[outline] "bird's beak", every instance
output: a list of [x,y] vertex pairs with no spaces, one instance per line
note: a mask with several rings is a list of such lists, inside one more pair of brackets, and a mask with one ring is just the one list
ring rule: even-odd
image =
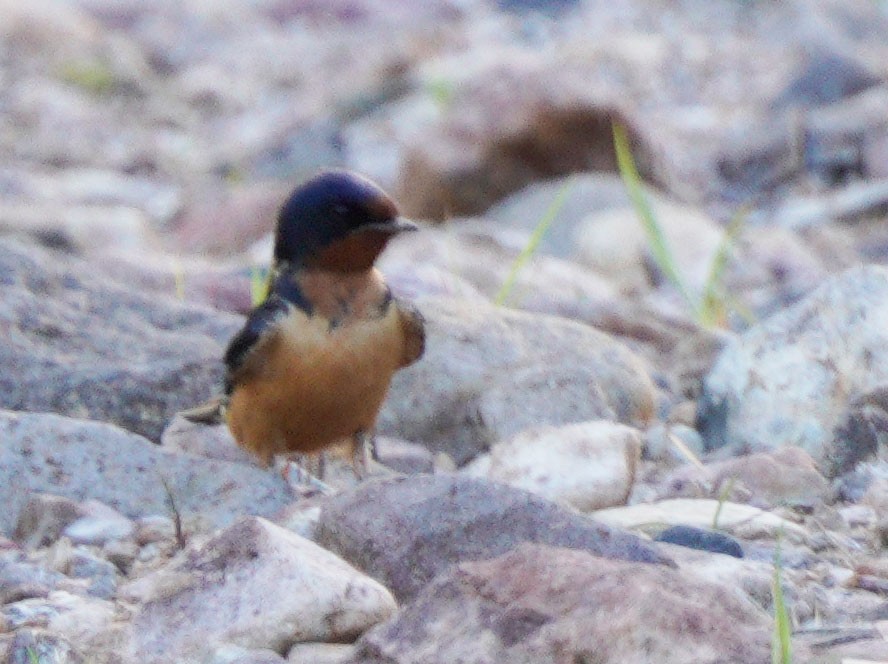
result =
[[414,231],[418,230],[418,225],[412,221],[402,217],[395,217],[395,219],[363,225],[358,228],[362,231],[371,230],[378,231],[393,235],[409,231]]

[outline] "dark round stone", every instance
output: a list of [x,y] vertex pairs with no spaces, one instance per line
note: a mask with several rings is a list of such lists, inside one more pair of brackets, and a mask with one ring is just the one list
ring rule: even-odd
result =
[[740,545],[737,540],[723,533],[689,526],[677,525],[666,529],[655,538],[656,541],[670,543],[690,548],[742,558],[744,554]]

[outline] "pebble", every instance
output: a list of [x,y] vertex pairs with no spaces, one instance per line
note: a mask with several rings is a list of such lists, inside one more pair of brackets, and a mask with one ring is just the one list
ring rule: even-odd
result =
[[736,558],[743,558],[743,549],[737,540],[723,533],[686,526],[673,526],[666,529],[655,537],[655,541],[666,542],[700,550],[732,556]]

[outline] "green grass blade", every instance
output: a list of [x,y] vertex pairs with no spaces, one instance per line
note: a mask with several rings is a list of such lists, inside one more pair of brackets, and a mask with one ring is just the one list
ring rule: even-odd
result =
[[719,530],[719,521],[724,504],[732,494],[735,481],[735,478],[731,475],[726,482],[719,495],[716,510],[714,514],[712,528],[714,530]]
[[619,171],[632,203],[645,231],[652,254],[659,268],[679,293],[695,316],[699,317],[698,308],[691,297],[679,273],[672,253],[669,249],[667,241],[644,191],[641,178],[632,155],[625,126],[615,122],[612,127],[614,144]]
[[180,300],[185,300],[185,272],[181,262],[177,259],[174,259],[172,273],[174,284],[174,290],[176,298]]
[[791,630],[789,617],[784,598],[782,586],[782,564],[780,548],[782,538],[778,536],[774,562],[774,574],[772,588],[775,618],[774,631],[772,642],[772,664],[791,664],[792,660],[791,653]]
[[513,291],[516,280],[519,274],[529,260],[533,256],[546,233],[562,209],[574,184],[574,177],[570,176],[559,190],[551,203],[535,227],[527,244],[513,262],[509,273],[495,297],[494,302],[498,305],[505,305]]
[[270,276],[267,271],[262,268],[253,265],[250,272],[251,288],[251,301],[253,308],[263,303],[267,297],[270,289]]
[[734,244],[744,227],[748,211],[742,208],[734,214],[723,234],[722,238],[709,270],[700,307],[700,321],[705,327],[724,326],[726,322],[728,298],[723,288],[724,277]]

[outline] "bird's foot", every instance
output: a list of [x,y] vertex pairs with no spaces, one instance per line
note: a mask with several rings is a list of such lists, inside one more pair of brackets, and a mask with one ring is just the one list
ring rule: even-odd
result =
[[320,495],[331,495],[337,492],[335,489],[314,475],[301,465],[292,459],[285,459],[282,471],[282,476],[291,492],[294,496],[302,498]]

